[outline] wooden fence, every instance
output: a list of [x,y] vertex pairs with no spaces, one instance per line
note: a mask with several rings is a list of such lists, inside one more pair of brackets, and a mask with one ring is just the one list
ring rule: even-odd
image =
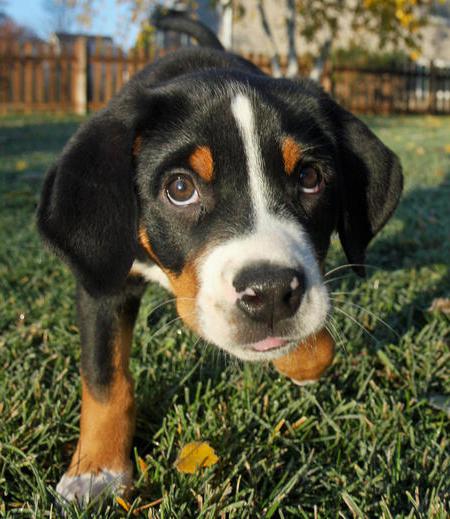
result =
[[81,114],[101,108],[121,87],[129,78],[151,61],[151,54],[143,50],[133,51],[127,54],[120,49],[101,45],[88,46],[86,37],[78,37],[72,45],[61,46],[40,42],[28,42],[21,44],[16,41],[0,39],[0,113],[48,111],[53,112],[72,112]]
[[347,67],[337,67],[332,70],[330,76],[331,85],[330,90],[336,100],[355,113],[373,113],[377,114],[410,113],[450,114],[450,67],[436,67],[432,64],[428,67],[410,63],[400,68],[390,69],[354,69]]
[[[132,75],[154,59],[153,55],[143,50],[126,53],[110,45],[94,44],[85,37],[77,37],[71,45],[61,46],[40,42],[21,43],[0,39],[0,113],[41,111],[86,113],[101,108],[121,87]],[[423,113],[450,114],[450,68],[424,67],[411,63],[402,68],[378,70],[344,67],[336,67],[327,71],[323,79],[323,86],[344,106],[357,113]],[[271,72],[270,60],[264,56],[252,54],[245,56],[267,73]],[[305,67],[300,63],[300,73],[306,74]]]
[[[420,65],[413,62],[409,62],[399,67],[382,69],[355,67],[331,67],[326,70],[322,80],[322,86],[340,103],[348,109],[356,113],[365,114],[388,114],[417,113],[450,114],[450,67],[437,67],[433,63],[429,66]],[[255,54],[245,56],[267,73],[271,74],[271,63],[267,57]],[[308,71],[306,66],[300,62],[299,66],[301,75],[306,75]],[[286,60],[281,60],[281,70],[285,71],[287,67]]]

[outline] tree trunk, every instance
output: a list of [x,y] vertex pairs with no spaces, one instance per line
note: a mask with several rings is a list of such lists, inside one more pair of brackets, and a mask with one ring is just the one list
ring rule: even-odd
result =
[[220,0],[219,5],[220,20],[219,27],[219,38],[223,46],[228,50],[232,49],[233,39],[233,4],[232,0]]
[[333,42],[333,38],[329,37],[324,43],[309,75],[309,78],[317,82],[320,82],[324,69],[327,60],[330,54]]
[[288,77],[293,77],[297,76],[299,72],[298,59],[297,54],[295,33],[296,27],[296,17],[295,0],[286,0],[287,4],[288,15],[286,21],[286,26],[288,38],[288,63],[286,75]]
[[263,29],[265,33],[269,40],[272,50],[272,55],[271,59],[272,65],[272,75],[275,77],[281,77],[280,55],[275,41],[268,22],[263,0],[258,0],[257,5],[260,16]]

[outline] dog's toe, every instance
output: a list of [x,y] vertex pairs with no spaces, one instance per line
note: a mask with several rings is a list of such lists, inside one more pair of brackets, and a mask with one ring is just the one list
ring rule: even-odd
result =
[[123,494],[129,487],[131,483],[131,478],[129,474],[125,472],[117,472],[106,470],[102,470],[96,474],[92,473],[79,474],[74,477],[64,473],[55,490],[67,501],[76,501],[81,504],[89,502],[91,500],[100,496],[117,495]]

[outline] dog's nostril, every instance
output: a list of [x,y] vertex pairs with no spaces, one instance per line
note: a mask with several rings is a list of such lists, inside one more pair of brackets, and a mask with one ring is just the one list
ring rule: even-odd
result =
[[294,269],[276,266],[266,263],[261,263],[248,266],[237,275],[233,283],[240,296],[236,303],[242,312],[253,320],[267,323],[272,327],[274,323],[294,315],[300,305],[304,289],[304,273],[299,269]]
[[244,294],[241,299],[243,301],[250,304],[257,305],[262,303],[263,302],[263,298],[261,294],[257,293],[253,294],[255,295]]

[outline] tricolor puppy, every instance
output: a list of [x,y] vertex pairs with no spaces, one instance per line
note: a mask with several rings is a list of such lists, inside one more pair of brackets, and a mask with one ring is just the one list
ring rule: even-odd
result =
[[78,130],[47,175],[38,214],[39,230],[51,247],[72,269],[78,281],[78,310],[82,349],[82,403],[80,439],[70,467],[56,488],[67,499],[86,500],[110,485],[113,490],[130,483],[133,474],[130,459],[135,417],[133,386],[128,366],[134,324],[146,281],[158,281],[175,294],[179,316],[200,336],[240,359],[260,362],[285,355],[302,340],[323,328],[331,305],[320,273],[333,231],[337,231],[350,264],[363,265],[367,245],[392,214],[398,202],[402,187],[401,167],[396,156],[361,122],[308,80],[272,79],[246,60],[225,51],[209,30],[190,20],[169,16],[160,23],[195,36],[203,46],[178,51],[141,70],[108,105]]

